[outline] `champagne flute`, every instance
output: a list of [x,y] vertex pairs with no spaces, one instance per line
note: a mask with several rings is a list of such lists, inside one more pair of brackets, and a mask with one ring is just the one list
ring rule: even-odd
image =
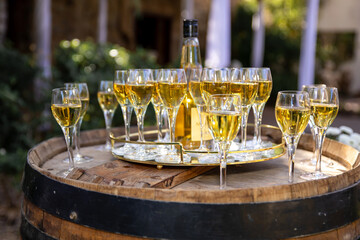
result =
[[[127,82],[125,86],[127,96],[135,111],[137,119],[139,139],[138,137],[138,142],[145,142],[144,134],[143,130],[144,122],[144,116],[146,112],[148,106],[155,90],[155,84],[152,73],[151,69],[130,69],[129,72],[129,77]],[[148,152],[146,150],[144,146],[140,145],[136,151],[128,155],[129,158],[140,160],[150,160],[153,156]]]
[[312,180],[324,178],[329,176],[321,172],[321,158],[323,142],[325,138],[327,129],[332,123],[336,117],[338,112],[339,105],[339,101],[338,92],[337,88],[331,87],[314,87],[309,89],[310,104],[311,108],[311,113],[310,120],[314,128],[315,136],[315,145],[316,165],[315,172],[301,175],[301,178],[308,180]]
[[71,171],[74,167],[73,148],[73,138],[74,128],[80,118],[81,112],[81,102],[79,94],[78,89],[74,88],[56,88],[52,90],[52,94],[51,107],[52,113],[57,122],[60,126],[64,134],[68,154],[69,158],[69,168],[59,173],[62,177],[66,177]]
[[226,186],[226,176],[227,154],[228,151],[232,142],[238,133],[241,125],[241,114],[242,110],[241,105],[241,99],[238,95],[228,94],[216,94],[209,97],[207,104],[207,119],[209,127],[211,133],[213,138],[217,143],[220,155],[220,189],[224,189]]
[[[313,84],[311,85],[303,85],[302,87],[302,91],[305,91],[309,93],[311,88],[318,87],[326,87],[326,85],[324,84]],[[316,139],[315,128],[311,121],[309,121],[309,126],[315,143]],[[315,152],[314,150],[313,155],[311,158],[310,164],[315,166],[316,164],[316,157]]]
[[262,143],[261,138],[261,129],[262,117],[265,105],[270,96],[272,88],[272,78],[270,68],[258,68],[258,77],[257,81],[258,83],[258,88],[254,103],[253,103],[252,107],[254,114],[254,119],[255,123],[254,130],[254,139],[253,143],[255,148],[260,148]]
[[159,142],[163,142],[162,125],[162,114],[164,110],[164,106],[162,102],[156,87],[157,84],[160,71],[160,69],[153,69],[152,72],[155,84],[155,90],[153,91],[153,95],[151,99],[152,104],[155,111],[157,123],[158,137],[157,141]]
[[[162,69],[159,76],[158,83],[158,89],[160,97],[162,101],[168,112],[168,119],[170,127],[170,138],[171,142],[175,142],[175,125],[177,113],[181,103],[185,97],[187,90],[187,82],[185,73],[184,69]],[[169,162],[173,162],[178,163],[181,161],[180,157],[177,155],[174,145],[168,155],[159,157],[157,161]]]
[[241,145],[240,149],[246,149],[247,124],[249,112],[252,105],[255,101],[257,94],[259,84],[258,83],[259,76],[258,73],[257,68],[244,68],[236,69],[236,68],[232,70],[231,77],[231,81],[230,92],[233,94],[239,95],[241,99],[242,107],[242,111],[241,136]]
[[99,104],[104,114],[106,128],[107,134],[106,141],[105,145],[100,148],[100,150],[103,150],[108,151],[112,149],[110,139],[111,127],[113,116],[118,105],[118,103],[114,93],[113,85],[113,81],[109,81],[103,80],[100,83],[97,95]]
[[[206,125],[205,117],[204,119],[205,114],[204,113],[205,101],[202,94],[201,87],[201,75],[202,69],[196,68],[198,69],[191,69],[189,75],[189,87],[190,93],[193,99],[198,111],[200,128],[200,145],[198,149],[196,150],[201,151],[207,151],[209,150],[204,143],[204,138],[206,133],[208,133],[208,126],[204,127],[204,125]],[[191,139],[194,139],[193,135]]]
[[294,162],[295,152],[298,142],[308,123],[310,116],[310,110],[309,93],[302,91],[280,91],[277,96],[276,104],[275,109],[275,115],[277,123],[279,127],[283,134],[287,147],[289,167],[288,177],[288,181],[292,184],[294,177]]
[[[115,70],[115,75],[113,85],[114,93],[118,102],[120,105],[122,112],[124,121],[125,129],[125,139],[126,141],[130,141],[130,128],[131,116],[133,109],[129,100],[126,94],[125,86],[128,80],[128,70],[117,70],[116,72]],[[132,150],[132,148],[130,144],[125,143],[123,147],[112,150],[118,155],[122,155],[126,154]]]
[[[83,119],[86,113],[87,109],[89,105],[89,94],[88,87],[86,83],[65,83],[65,88],[77,88],[79,92],[81,103],[81,109],[80,118],[75,127],[74,132],[75,130],[74,137],[75,148],[74,153],[74,161],[77,163],[82,163],[90,161],[93,159],[92,157],[83,155],[80,152],[80,130]],[[66,161],[70,160],[67,157]]]

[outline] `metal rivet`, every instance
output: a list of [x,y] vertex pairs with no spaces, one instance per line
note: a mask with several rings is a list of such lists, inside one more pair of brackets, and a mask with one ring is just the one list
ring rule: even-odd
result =
[[69,218],[72,220],[76,220],[77,218],[78,217],[76,212],[72,211],[70,214]]

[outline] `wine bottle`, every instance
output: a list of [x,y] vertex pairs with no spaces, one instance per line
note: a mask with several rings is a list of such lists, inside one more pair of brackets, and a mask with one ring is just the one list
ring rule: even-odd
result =
[[191,136],[200,136],[200,128],[195,128],[195,121],[199,121],[197,109],[195,104],[189,91],[189,82],[190,70],[196,68],[202,68],[200,51],[200,47],[198,37],[198,21],[195,19],[185,19],[183,23],[183,42],[181,56],[181,66],[186,72],[188,86],[186,95],[180,107],[178,112],[176,121],[175,134],[176,140],[182,143],[185,149],[196,149],[199,145],[199,141],[193,141]]

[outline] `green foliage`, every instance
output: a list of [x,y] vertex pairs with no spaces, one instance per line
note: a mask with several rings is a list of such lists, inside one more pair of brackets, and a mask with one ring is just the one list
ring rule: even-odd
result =
[[[274,1],[265,1],[265,22],[266,26],[265,35],[265,48],[264,61],[263,65],[271,68],[273,80],[274,81],[271,101],[274,101],[277,92],[281,90],[289,90],[297,88],[297,80],[301,38],[301,30],[305,12],[306,2],[294,0],[276,0]],[[257,9],[257,1],[253,0],[248,0],[243,2],[239,5],[234,18],[232,28],[232,58],[240,60],[244,67],[250,66],[252,40],[252,17]]]
[[40,106],[33,101],[33,83],[38,70],[30,62],[29,58],[10,48],[0,47],[0,74],[1,78],[0,85],[0,112],[2,113],[0,116],[0,173],[6,173],[10,174],[19,172],[22,170],[27,151],[34,143],[33,139],[34,133],[33,131],[42,119],[38,117],[40,109]]
[[[90,105],[84,118],[81,129],[88,129],[105,128],[105,123],[102,111],[97,100],[97,92],[99,84],[101,80],[113,80],[115,70],[137,68],[157,68],[156,57],[143,49],[138,49],[133,53],[118,45],[109,43],[100,45],[90,40],[86,41],[81,41],[77,39],[69,40],[62,41],[56,49],[54,53],[54,67],[53,74],[54,86],[60,87],[66,82],[86,82],[88,86],[90,94]],[[117,108],[114,118],[112,126],[118,127],[123,125],[123,119],[120,107]],[[155,119],[153,108],[149,106],[145,118],[145,125],[154,125]],[[136,124],[136,119],[133,114],[132,121],[132,125]]]

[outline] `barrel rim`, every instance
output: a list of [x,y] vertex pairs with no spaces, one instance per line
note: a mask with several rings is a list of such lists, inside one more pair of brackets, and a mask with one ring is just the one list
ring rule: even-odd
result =
[[[206,203],[200,204],[192,202],[166,202],[150,199],[141,199],[108,194],[80,188],[60,182],[33,169],[27,163],[23,187],[25,199],[41,209],[52,215],[71,222],[110,232],[136,236],[143,236],[159,238],[173,238],[182,239],[190,236],[183,229],[189,225],[193,228],[198,228],[200,232],[209,234],[210,230],[206,230],[210,222],[214,221],[223,226],[221,229],[231,225],[230,232],[213,232],[232,238],[236,236],[252,236],[258,238],[269,236],[276,238],[292,237],[323,232],[344,226],[358,219],[360,214],[357,210],[359,206],[360,181],[353,184],[343,189],[308,198],[279,201],[250,203]],[[163,232],[166,225],[179,226],[179,229],[170,228],[171,230]],[[145,226],[150,224],[151,227],[140,228],[137,226]],[[182,218],[188,221],[176,222]],[[260,223],[262,231],[257,232]],[[74,211],[77,217],[71,217]],[[261,223],[257,222],[267,216]],[[107,204],[98,205],[103,202]],[[68,196],[73,196],[70,200]],[[275,219],[268,216],[277,217]]]
[[[212,190],[198,189],[194,190],[188,189],[170,189],[140,188],[125,186],[113,186],[101,185],[101,188],[98,188],[98,184],[69,179],[56,176],[44,170],[35,164],[30,155],[34,152],[44,144],[49,141],[59,140],[62,138],[52,138],[37,145],[30,149],[27,156],[27,164],[35,170],[57,181],[88,190],[93,190],[104,193],[128,197],[163,201],[186,202],[213,203],[239,203],[239,201],[243,203],[291,200],[315,196],[342,189],[360,180],[360,167],[358,166],[360,161],[360,152],[350,146],[328,139],[325,140],[347,148],[350,148],[357,153],[356,159],[352,165],[352,169],[344,173],[324,179],[309,181],[292,184],[287,184],[263,187],[240,189]],[[277,195],[270,199],[266,195],[267,191],[277,192],[287,191],[287,195]],[[85,131],[89,134],[100,130]],[[227,198],[229,194],[233,195],[231,199]],[[41,158],[37,155],[39,159]]]

